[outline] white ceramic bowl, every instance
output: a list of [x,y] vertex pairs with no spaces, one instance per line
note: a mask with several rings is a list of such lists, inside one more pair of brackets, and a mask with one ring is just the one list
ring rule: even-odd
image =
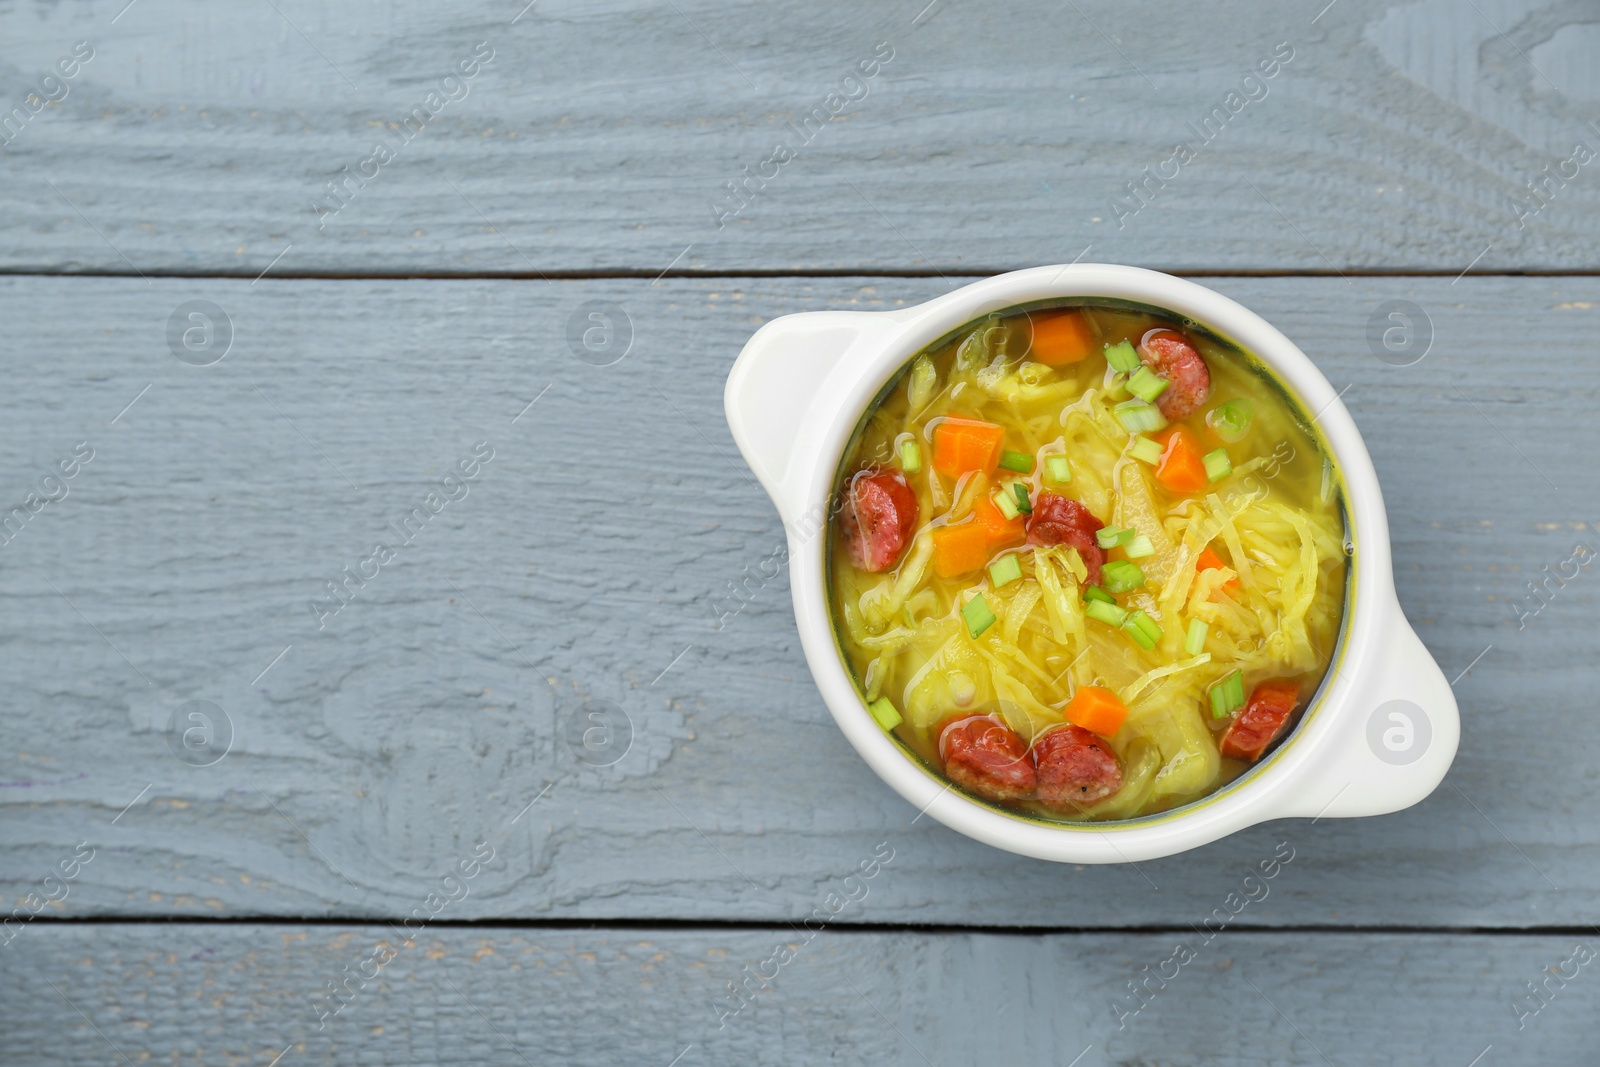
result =
[[[1421,801],[1443,779],[1457,748],[1460,721],[1451,688],[1403,615],[1394,591],[1387,523],[1381,491],[1359,432],[1329,382],[1287,337],[1240,304],[1192,282],[1153,271],[1114,265],[1083,264],[1026,269],[977,282],[915,307],[886,312],[821,312],[789,315],[765,324],[744,347],[726,382],[725,407],[734,440],[776,505],[788,533],[791,584],[799,633],[818,688],[843,732],[872,769],[911,804],[961,833],[1010,851],[1050,860],[1080,863],[1138,861],[1188,850],[1256,823],[1283,817],[1353,817],[1393,812]],[[914,758],[872,719],[839,651],[829,611],[824,562],[828,512],[842,455],[862,415],[888,380],[925,346],[986,314],[1051,298],[1106,298],[1144,303],[1196,321],[1264,361],[1312,415],[1343,474],[1353,559],[1343,634],[1333,665],[1293,733],[1262,763],[1216,793],[1181,808],[1139,819],[1079,825],[1047,822],[969,798]]]

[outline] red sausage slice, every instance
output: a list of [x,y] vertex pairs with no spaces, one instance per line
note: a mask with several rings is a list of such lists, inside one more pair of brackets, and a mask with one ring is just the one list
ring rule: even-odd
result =
[[1270,680],[1257,684],[1244,709],[1228,727],[1219,744],[1220,753],[1225,757],[1255,762],[1282,732],[1298,703],[1298,688],[1292,681]]
[[1114,752],[1105,741],[1081,727],[1069,724],[1038,737],[1033,747],[1037,768],[1037,798],[1045,804],[1059,808],[1081,807],[1103,799],[1116,792],[1123,784],[1122,769]]
[[1042,546],[1065,544],[1078,550],[1088,570],[1087,583],[1098,585],[1106,553],[1097,544],[1095,535],[1104,525],[1080,502],[1058,494],[1042,490],[1033,502],[1033,511],[1027,523],[1027,540],[1030,544]]
[[1036,775],[1032,756],[1027,745],[1019,735],[996,718],[984,715],[956,717],[944,723],[939,735],[939,747],[946,774],[953,782],[971,792],[993,800],[1016,800],[1030,798],[1035,791]]
[[855,566],[869,572],[879,572],[890,568],[897,562],[910,539],[918,518],[918,502],[900,473],[883,470],[864,470],[854,477],[847,488],[840,518],[840,527],[848,553]]
[[1200,407],[1210,395],[1210,377],[1207,365],[1196,349],[1177,332],[1157,328],[1146,333],[1140,343],[1139,351],[1142,362],[1170,384],[1157,398],[1156,403],[1163,416],[1172,421],[1183,419]]

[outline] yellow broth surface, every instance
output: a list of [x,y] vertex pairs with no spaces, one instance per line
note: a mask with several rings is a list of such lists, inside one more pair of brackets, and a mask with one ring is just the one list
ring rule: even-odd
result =
[[[874,573],[857,566],[845,540],[851,532],[837,505],[829,529],[830,599],[839,645],[867,701],[905,746],[941,774],[940,726],[955,717],[992,714],[1028,743],[1064,723],[1067,706],[1081,686],[1099,686],[1114,692],[1128,713],[1107,741],[1121,767],[1120,789],[1090,804],[1045,804],[1030,796],[986,799],[1042,818],[1072,821],[1126,819],[1159,812],[1205,797],[1245,772],[1253,763],[1223,756],[1218,745],[1242,709],[1229,705],[1226,680],[1238,670],[1246,698],[1261,681],[1285,680],[1299,693],[1295,711],[1272,745],[1290,734],[1329,666],[1345,609],[1347,554],[1339,473],[1315,437],[1310,420],[1253,359],[1195,325],[1137,305],[1079,304],[1075,307],[1091,344],[1085,359],[1046,366],[1041,308],[991,316],[926,349],[891,382],[864,417],[840,467],[835,499],[842,504],[855,479],[881,473],[903,479],[916,498],[916,520],[892,566]],[[1139,635],[1086,613],[1084,553],[1011,540],[990,544],[979,567],[941,578],[935,531],[974,522],[1020,484],[1035,505],[1044,491],[1077,500],[1110,529],[1141,540],[1106,550],[1106,562],[1131,558],[1144,581],[1111,597],[1122,612],[1141,611],[1160,636]],[[1176,330],[1202,355],[1210,375],[1209,394],[1197,411],[1136,435],[1115,414],[1130,399],[1130,374],[1113,370],[1104,350],[1126,340],[1135,348],[1156,328]],[[1003,450],[1029,473],[999,468],[950,477],[935,470],[935,436],[941,421],[954,416],[1003,426]],[[1222,449],[1232,470],[1182,493],[1165,485],[1150,457],[1171,425],[1182,427],[1211,459]],[[1236,441],[1237,422],[1213,429],[1207,415],[1236,399],[1249,402],[1250,422]],[[969,602],[979,596],[994,619],[974,635],[982,615]]]

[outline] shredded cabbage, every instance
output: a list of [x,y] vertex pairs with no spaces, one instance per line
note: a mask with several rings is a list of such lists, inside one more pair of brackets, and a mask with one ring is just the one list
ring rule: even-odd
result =
[[1005,644],[1013,647],[1017,645],[1021,629],[1044,594],[1038,581],[1023,581],[1006,609],[1006,616],[1003,626],[1002,635]]
[[1132,729],[1153,741],[1160,751],[1162,764],[1152,784],[1152,799],[1198,795],[1212,788],[1220,769],[1220,756],[1216,744],[1200,716],[1199,687],[1192,679],[1185,682],[1162,684],[1131,704],[1123,732]]
[[913,413],[922,411],[936,395],[938,382],[938,375],[931,360],[924,354],[915,361],[908,381],[908,402]]

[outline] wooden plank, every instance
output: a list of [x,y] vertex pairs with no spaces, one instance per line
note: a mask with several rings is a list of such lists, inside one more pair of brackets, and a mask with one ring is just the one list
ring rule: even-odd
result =
[[[14,6],[0,13],[0,116],[12,113],[81,39],[95,50],[73,79],[44,89],[65,99],[14,121],[0,156],[0,213],[9,221],[0,269],[161,274],[355,274],[720,271],[908,269],[955,274],[1090,257],[1184,270],[1595,270],[1600,188],[1572,152],[1597,143],[1582,10],[1511,0],[1465,18],[1455,4],[1346,0],[1334,7],[1283,0],[1227,13],[1160,2],[981,5],[914,0],[888,9],[834,1],[786,10],[708,0],[661,5],[540,3],[402,4],[371,12],[305,3],[214,5],[195,0],[95,0],[70,6]],[[427,101],[481,42],[494,53],[489,67]],[[881,43],[892,58],[864,83],[844,81]],[[1293,57],[1269,79],[1246,83],[1282,46]],[[437,111],[409,138],[401,123],[424,103]],[[735,213],[725,183],[747,180],[748,204]]]
[[[1525,581],[1595,536],[1592,354],[1600,278],[1222,279],[1214,284],[1277,322],[1321,364],[1364,430],[1387,492],[1401,598],[1437,659],[1456,682],[1466,729],[1447,785],[1417,809],[1375,820],[1265,825],[1189,855],[1132,868],[1068,869],[999,854],[916,817],[850,750],[817,697],[797,645],[785,576],[760,578],[782,535],[770,504],[739,464],[721,417],[721,383],[743,339],[773,315],[827,307],[885,308],[942,292],[943,279],[260,282],[23,277],[0,280],[0,303],[10,308],[0,413],[0,481],[12,506],[81,441],[95,456],[2,550],[5,754],[0,757],[0,882],[19,901],[83,841],[98,851],[51,913],[69,916],[390,916],[404,913],[478,841],[494,842],[500,862],[454,916],[783,920],[805,916],[824,881],[847,874],[882,841],[897,849],[896,877],[855,921],[1097,927],[1192,921],[1192,898],[1220,898],[1286,839],[1299,858],[1244,924],[1521,926],[1580,922],[1600,884],[1600,835],[1579,785],[1600,770],[1592,566],[1520,628],[1511,604]],[[495,449],[462,499],[449,503],[321,629],[309,604],[371,551],[482,440]],[[175,360],[165,336],[174,309],[191,300],[213,300],[231,320],[232,351],[209,368]],[[1431,319],[1431,350],[1407,369],[1380,362],[1366,340],[1373,311],[1389,300],[1413,300]],[[565,341],[568,322],[590,300],[621,305],[631,325],[632,351],[608,368],[578,361]],[[563,737],[589,701],[611,701],[631,722],[631,748],[611,767],[585,766]],[[180,761],[168,726],[191,699],[215,702],[232,726],[231,749],[221,735]]]
[[[497,927],[428,929],[407,944],[385,926],[181,924],[53,926],[16,942],[0,976],[8,1064],[129,1062],[280,1063],[542,1063],[603,1064],[814,1063],[825,1054],[855,1063],[916,1064],[1005,1063],[1114,1064],[1588,1063],[1597,997],[1591,936],[1222,934],[1207,943],[1194,933],[1024,936],[976,933],[795,933],[791,928],[512,930]],[[735,1014],[728,989],[749,974],[750,991]],[[1527,1000],[1528,984],[1549,980],[1544,1001]],[[325,991],[351,976],[335,1001]],[[1144,983],[1142,1002],[1129,991],[1130,983]]]

